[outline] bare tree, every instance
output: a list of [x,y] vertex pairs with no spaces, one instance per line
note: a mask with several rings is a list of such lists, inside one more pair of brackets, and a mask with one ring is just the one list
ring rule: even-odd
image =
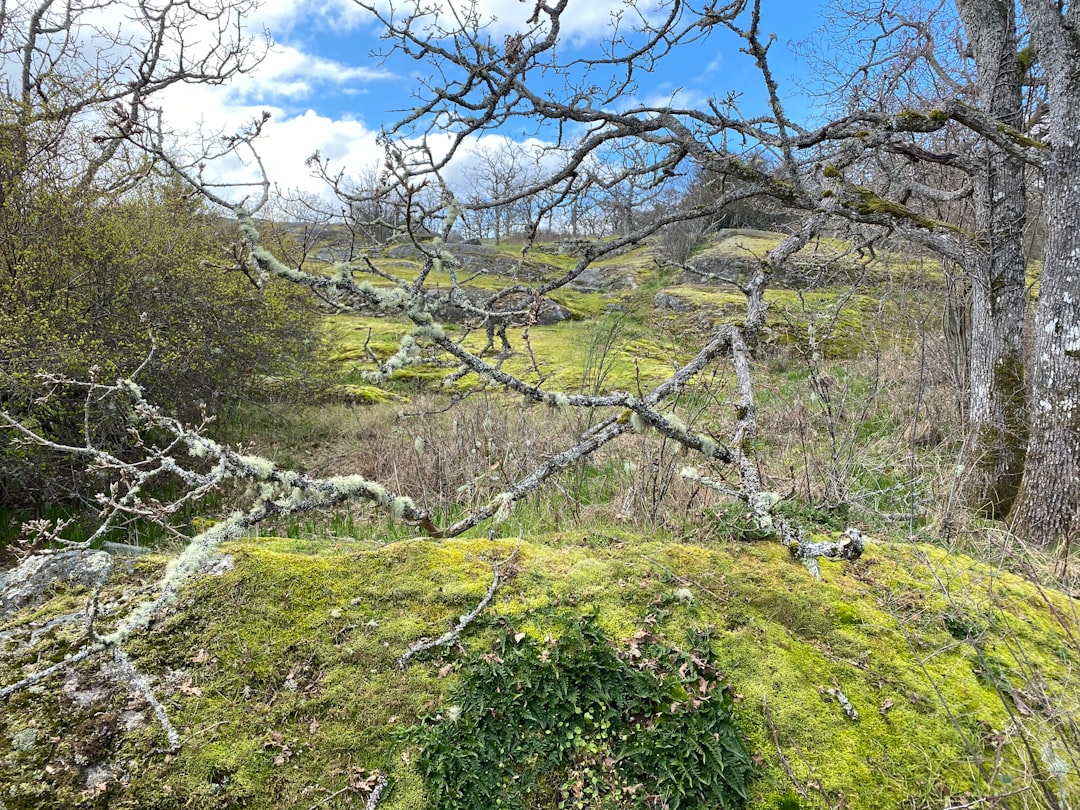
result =
[[[619,184],[654,189],[689,160],[750,184],[747,196],[766,195],[805,213],[830,215],[867,228],[870,241],[895,234],[968,268],[972,291],[969,415],[974,429],[965,455],[977,472],[971,487],[974,503],[999,517],[1007,513],[1020,489],[1016,524],[1037,542],[1048,543],[1074,526],[1076,438],[1057,414],[1072,414],[1071,310],[1073,274],[1067,238],[1052,233],[1070,208],[1063,150],[1076,140],[1058,109],[1068,108],[1071,77],[1067,55],[1042,65],[1049,91],[1052,133],[1046,144],[1021,130],[1031,125],[1021,90],[1033,60],[1020,52],[1014,2],[956,5],[970,45],[950,53],[937,48],[926,16],[899,3],[873,5],[881,31],[862,72],[847,113],[811,131],[787,117],[767,58],[771,42],[760,34],[760,3],[733,3],[700,11],[681,4],[670,5],[667,16],[629,28],[617,23],[602,58],[561,62],[555,49],[565,4],[539,2],[510,46],[500,49],[487,40],[483,25],[471,18],[450,21],[437,10],[406,8],[403,14],[368,9],[383,20],[392,49],[438,63],[443,86],[420,91],[417,111],[394,131],[400,136],[422,136],[434,122],[452,122],[457,146],[476,133],[517,120],[540,121],[559,134],[575,126],[587,128],[590,136],[572,146],[567,164],[545,181],[556,186],[597,160],[606,168],[605,154],[633,149],[646,157],[629,169],[623,160]],[[623,99],[636,88],[636,77],[671,48],[702,39],[718,26],[739,38],[759,68],[769,97],[769,114],[758,118],[735,116],[717,101],[701,109],[629,104],[614,110],[592,99]],[[1041,341],[1033,380],[1032,455],[1022,452],[1028,427],[1021,342],[1025,297],[1025,166],[1058,172],[1057,183],[1048,181],[1044,201],[1047,241],[1036,332],[1058,336],[1057,343]],[[1074,11],[1035,1],[1025,4],[1035,53],[1072,53],[1066,30]],[[761,146],[775,155],[776,171],[767,172],[717,146],[736,137]],[[562,102],[536,90],[528,79],[538,68],[561,77],[568,91]],[[973,202],[973,228],[949,220],[956,211],[947,206],[970,195]],[[1042,504],[1057,503],[1035,521],[1028,484],[1037,480]],[[971,146],[963,152],[941,151],[941,135]],[[904,48],[880,61],[896,34],[906,38]],[[456,149],[426,170],[437,176]],[[924,182],[944,166],[943,186]],[[402,20],[425,22],[423,37]],[[601,174],[595,182],[606,189],[615,185]],[[964,74],[964,58],[974,64],[974,75]],[[948,17],[941,2],[929,11]]]
[[369,247],[386,245],[404,230],[405,221],[409,215],[402,188],[394,182],[383,161],[376,161],[364,166],[353,168],[347,173],[343,170],[332,176],[328,172],[329,163],[316,153],[308,161],[328,183],[339,206],[336,212],[324,205],[320,206],[329,220],[339,223],[350,235],[345,253],[337,256],[337,260],[352,260]]
[[518,144],[505,136],[494,143],[482,144],[468,150],[457,193],[462,209],[462,218],[467,233],[482,238],[492,238],[497,245],[509,236],[526,234],[532,225],[533,216],[531,200],[527,197],[516,198],[515,189],[535,183],[539,158],[538,151]]
[[[904,182],[898,167],[877,161],[887,182],[874,184],[874,199],[857,190],[863,207],[951,222],[959,254],[942,252],[965,269],[970,289],[969,432],[963,459],[971,504],[999,518],[1008,516],[1018,533],[1044,544],[1066,539],[1077,531],[1077,431],[1070,426],[1077,372],[1067,336],[1075,324],[1074,285],[1076,277],[1071,241],[1062,227],[1070,207],[1067,149],[1075,140],[1073,119],[1054,115],[1076,103],[1076,65],[1060,54],[1074,53],[1068,31],[1076,11],[1056,3],[1002,1],[970,3],[960,0],[954,6],[940,2],[927,9],[914,2],[844,4],[843,10],[874,30],[862,69],[851,75],[861,78],[845,88],[851,99],[848,122],[864,122],[865,130],[826,127],[827,137],[861,156],[848,165],[865,165],[868,146],[876,157],[884,150],[928,167],[946,168],[938,180],[924,170]],[[1023,330],[1027,308],[1025,224],[1028,182],[1040,190],[1036,233],[1046,234],[1037,310],[1029,342],[1036,346],[1032,363],[1025,362]],[[947,21],[953,13],[963,27],[944,39],[933,21]],[[963,201],[969,187],[972,212],[969,225],[960,211],[939,206]],[[942,49],[942,40],[959,43],[958,60]],[[899,143],[897,132],[910,133],[911,141]],[[859,149],[853,149],[854,138],[863,138]]]
[[[962,461],[973,471],[968,495],[973,504],[999,519],[1008,515],[1020,484],[1028,429],[1023,336],[1027,300],[1024,232],[1026,219],[1025,160],[984,139],[971,154],[977,166],[973,176],[976,232],[984,236],[973,245],[967,267],[971,288],[971,330],[969,434]],[[956,4],[970,41],[969,50],[976,66],[978,108],[1018,133],[1023,126],[1015,10],[1008,0],[975,3],[961,0]]]
[[[722,324],[665,379],[651,388],[573,394],[548,385],[545,380],[511,374],[443,329],[431,313],[447,300],[434,288],[450,277],[449,301],[489,329],[536,322],[550,294],[578,278],[593,262],[639,242],[688,214],[684,211],[659,212],[646,222],[625,221],[622,235],[586,244],[576,265],[555,277],[511,276],[503,288],[479,300],[466,294],[466,274],[448,239],[464,209],[443,177],[450,161],[470,147],[475,136],[520,117],[563,126],[584,124],[587,134],[549,141],[563,159],[538,163],[541,171],[503,191],[496,202],[510,207],[527,201],[531,232],[575,195],[620,184],[654,191],[695,161],[744,177],[745,186],[704,202],[692,215],[707,219],[728,205],[761,194],[793,196],[813,210],[804,182],[804,165],[792,155],[782,108],[773,96],[780,129],[704,113],[639,105],[618,113],[592,106],[592,87],[561,103],[535,93],[525,75],[539,62],[576,80],[580,70],[605,70],[612,76],[606,94],[617,100],[642,64],[671,43],[702,38],[711,24],[726,26],[743,38],[767,74],[766,47],[759,36],[756,10],[748,31],[735,27],[740,2],[702,15],[681,9],[659,25],[614,30],[614,59],[600,58],[581,65],[563,63],[555,47],[566,1],[552,6],[536,5],[532,31],[497,48],[486,42],[482,22],[468,18],[454,31],[443,28],[439,10],[412,9],[403,19],[382,7],[370,9],[385,22],[393,46],[435,63],[448,83],[422,98],[415,114],[386,137],[385,183],[403,202],[402,237],[409,238],[423,265],[414,280],[399,279],[368,252],[325,267],[287,264],[263,243],[256,216],[269,200],[269,180],[256,195],[243,196],[201,179],[204,158],[181,159],[170,149],[166,134],[139,120],[119,132],[125,144],[138,145],[213,202],[236,213],[248,249],[236,257],[258,281],[274,275],[301,284],[340,310],[399,315],[413,324],[395,355],[380,362],[374,380],[436,354],[457,364],[456,377],[479,389],[495,385],[540,405],[588,410],[596,415],[574,441],[467,514],[443,524],[429,508],[360,475],[317,480],[222,446],[208,439],[200,426],[183,425],[148,402],[135,379],[114,382],[49,379],[49,390],[81,389],[88,407],[105,400],[129,411],[136,450],[122,457],[95,445],[92,435],[62,446],[6,412],[0,420],[21,439],[87,459],[110,483],[99,499],[103,519],[95,541],[119,520],[136,513],[166,522],[179,505],[229,481],[255,482],[255,500],[192,540],[150,597],[105,636],[91,630],[81,656],[122,648],[128,637],[146,627],[219,543],[272,516],[359,499],[373,502],[435,537],[452,537],[482,523],[504,519],[516,503],[559,474],[627,433],[652,431],[700,456],[702,464],[731,469],[733,484],[689,470],[686,475],[744,500],[762,529],[775,536],[812,569],[817,556],[856,557],[863,543],[854,529],[830,545],[808,543],[800,528],[772,513],[779,498],[766,490],[749,450],[756,428],[756,406],[749,354],[767,315],[764,294],[770,275],[823,226],[827,214],[817,210],[765,258],[743,286],[748,306],[743,324]],[[677,412],[678,395],[727,356],[740,392],[725,435],[690,430]],[[709,131],[730,128],[780,149],[788,173],[784,182],[711,149]],[[223,151],[254,150],[261,123],[222,141]],[[422,135],[437,128],[453,131],[451,149],[435,157]],[[147,497],[148,486],[167,477],[181,493],[168,504]],[[44,677],[44,669],[2,690],[0,697]],[[65,544],[58,527],[39,525],[38,535]],[[628,151],[641,157],[609,166],[606,157]]]
[[[260,60],[266,43],[243,34],[242,21],[252,6],[246,3],[207,3],[165,2],[159,4],[82,2],[74,0],[5,3],[0,12],[0,55],[8,81],[3,93],[5,155],[14,163],[7,167],[9,177],[49,164],[52,180],[86,191],[94,185],[118,191],[141,178],[134,164],[142,153],[130,153],[129,140],[135,131],[158,117],[153,105],[156,94],[177,83],[222,83],[254,67]],[[81,140],[74,135],[79,132],[93,136]]]
[[[968,428],[961,461],[966,498],[973,507],[999,519],[1008,514],[1021,479],[1027,426],[1022,335],[1026,305],[1024,233],[1026,161],[963,126],[947,125],[889,140],[851,165],[864,173],[860,181],[881,196],[976,235],[972,240],[958,239],[966,281],[956,289],[963,300],[951,302],[948,313],[965,312],[947,321],[961,367],[956,379],[963,389],[962,411]],[[834,2],[830,18],[835,37],[845,36],[849,47],[832,50],[824,66],[843,81],[829,89],[831,104],[850,112],[911,113],[930,110],[957,98],[1019,132],[1023,125],[1021,79],[1017,58],[1018,42],[1013,3],[874,2]]]

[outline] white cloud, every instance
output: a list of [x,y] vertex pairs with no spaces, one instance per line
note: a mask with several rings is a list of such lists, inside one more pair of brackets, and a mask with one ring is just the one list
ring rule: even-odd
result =
[[[264,0],[254,19],[280,39],[319,30],[327,30],[339,33],[378,28],[373,15],[359,3],[350,0]],[[571,0],[560,20],[562,36],[578,44],[599,39],[610,34],[613,19],[621,19],[623,27],[640,23],[642,17],[653,18],[670,7],[671,0],[643,0],[637,6],[621,0]],[[523,32],[530,28],[528,21],[536,6],[536,0],[441,0],[423,5],[429,8],[442,7],[445,21],[458,20],[474,15],[490,34],[500,36],[508,33]],[[365,0],[386,15],[390,12],[389,0]],[[409,9],[407,4],[395,4],[395,16],[399,18]]]
[[295,33],[323,30],[338,32],[352,31],[372,24],[372,14],[351,0],[269,0],[264,0],[259,7],[255,20],[279,39]]
[[[170,89],[162,102],[167,124],[188,135],[180,140],[193,150],[198,133],[233,132],[262,115],[264,110],[272,114],[255,144],[271,183],[284,190],[298,189],[314,193],[325,193],[325,183],[314,176],[306,160],[317,151],[332,162],[336,168],[367,165],[381,157],[382,151],[376,142],[377,132],[356,118],[332,118],[310,109],[292,116],[279,107],[268,105],[237,104],[228,88],[200,86],[178,86]],[[217,160],[206,167],[205,175],[215,181],[236,183],[257,181],[260,177],[253,162],[244,163],[235,159]],[[244,196],[242,190],[228,196],[235,199]]]
[[[302,44],[274,44],[260,64],[251,72],[236,76],[225,85],[180,84],[171,86],[153,102],[162,108],[168,127],[187,136],[179,138],[180,146],[195,151],[201,134],[233,133],[266,111],[271,114],[256,145],[270,181],[283,190],[299,190],[325,194],[325,182],[315,177],[305,162],[315,151],[332,161],[335,170],[366,165],[380,158],[383,150],[376,144],[376,131],[355,114],[325,112],[327,100],[335,96],[362,97],[372,82],[383,84],[394,79],[393,73],[377,65],[348,63],[305,51]],[[328,3],[268,0],[246,21],[250,31],[264,27],[273,35],[297,31],[309,35],[321,25],[337,30],[358,20],[357,5],[344,0]],[[217,182],[243,183],[259,180],[255,163],[229,158],[208,164],[203,175]],[[241,198],[246,191],[238,188],[230,198]],[[317,43],[318,37],[306,37]]]
[[[169,88],[161,102],[168,122],[178,130],[233,131],[268,110],[272,115],[257,146],[271,181],[281,188],[325,193],[325,185],[314,177],[304,161],[316,151],[332,162],[331,171],[355,170],[382,158],[382,149],[376,144],[377,124],[366,123],[354,107],[349,115],[341,111],[343,98],[365,94],[374,82],[382,90],[399,87],[407,81],[370,62],[367,55],[375,23],[372,15],[350,0],[316,1],[266,0],[247,22],[250,31],[265,29],[279,41],[257,68],[222,87],[181,85]],[[563,38],[575,46],[611,35],[613,15],[621,15],[623,27],[640,23],[639,13],[654,14],[664,0],[645,0],[640,9],[621,0],[573,0],[562,18]],[[440,0],[460,11],[473,8],[481,20],[494,20],[486,30],[493,36],[527,29],[526,19],[534,12],[535,0],[477,0],[474,6],[466,0]],[[352,31],[357,43],[356,57],[333,59],[319,54],[321,30],[338,36]],[[207,176],[232,182],[255,179],[255,168],[231,159],[206,168]],[[449,136],[438,135],[428,138],[433,151],[445,150]],[[472,160],[466,149],[450,174],[457,174]],[[407,106],[403,93],[385,102],[387,106]],[[381,123],[385,110],[377,109],[371,120]],[[680,90],[679,101],[687,95]]]
[[685,109],[697,109],[706,108],[708,101],[707,94],[699,90],[691,88],[673,87],[668,83],[664,83],[656,90],[641,100],[645,107],[675,107]]
[[[669,5],[663,0],[646,0],[638,5],[628,3],[623,0],[574,0],[568,4],[560,20],[561,36],[576,45],[600,39],[611,35],[613,22],[618,20],[621,27],[626,28],[641,24],[642,17],[653,18],[663,5]],[[466,13],[474,8],[480,20],[491,20],[491,33],[500,35],[526,31],[530,28],[528,21],[536,8],[536,0],[476,0],[475,4],[468,0],[443,0],[460,13]],[[542,13],[540,17],[542,22],[547,19]]]
[[279,98],[296,99],[308,98],[322,87],[331,86],[340,91],[356,84],[393,79],[395,74],[383,68],[351,65],[304,52],[293,46],[275,45],[257,69],[251,73],[236,78],[227,89],[238,99],[256,103],[260,99],[274,100]]

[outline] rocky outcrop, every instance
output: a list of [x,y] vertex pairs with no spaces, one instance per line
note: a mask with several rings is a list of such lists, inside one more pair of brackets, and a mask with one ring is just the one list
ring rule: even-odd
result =
[[39,554],[29,557],[16,567],[0,574],[0,619],[20,610],[45,600],[57,585],[80,586],[91,588],[99,587],[107,581],[112,571],[112,558],[108,553],[101,551],[71,550]]

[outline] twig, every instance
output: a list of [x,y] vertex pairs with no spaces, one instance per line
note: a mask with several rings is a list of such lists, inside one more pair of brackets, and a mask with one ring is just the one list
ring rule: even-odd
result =
[[65,668],[81,661],[105,649],[106,645],[98,643],[84,647],[77,652],[52,665],[30,675],[14,683],[0,689],[0,700],[10,695],[35,684],[57,672]]
[[769,709],[767,703],[767,699],[763,694],[763,704],[764,718],[774,744],[776,748],[781,766],[791,780],[799,794],[805,799],[809,800],[810,798],[804,787],[795,776],[793,772],[790,764],[782,751],[777,732]]
[[149,704],[165,731],[172,751],[178,750],[180,744],[180,735],[172,724],[164,707],[154,694],[149,682],[137,669],[127,654],[118,647],[113,647],[113,658],[120,669],[125,682],[134,688]]
[[[383,792],[389,782],[385,774],[380,772],[375,775],[374,781],[369,788],[370,792],[364,810],[375,810]],[[311,806],[308,810],[314,810],[326,804],[341,794],[351,791],[357,791],[365,788],[369,780],[365,780],[363,784],[358,785],[351,782],[343,787],[329,794]]]
[[315,810],[329,802],[338,796],[354,788],[351,784],[347,784],[347,785],[331,793],[311,806],[308,810]]
[[513,551],[507,559],[501,562],[493,563],[493,580],[485,595],[481,600],[470,612],[459,617],[458,623],[449,631],[438,638],[433,640],[425,638],[413,643],[397,660],[398,667],[404,669],[409,660],[417,654],[439,646],[448,646],[454,642],[460,634],[488,605],[503,580],[504,571],[516,558],[520,545],[516,545]]

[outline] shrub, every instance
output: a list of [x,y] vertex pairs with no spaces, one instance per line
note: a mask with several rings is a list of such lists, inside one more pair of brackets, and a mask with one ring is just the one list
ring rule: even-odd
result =
[[[318,338],[307,297],[280,285],[258,291],[243,273],[217,263],[229,234],[194,201],[183,196],[175,185],[158,182],[114,200],[92,199],[46,188],[8,196],[0,202],[0,307],[9,326],[0,335],[0,406],[60,443],[84,444],[84,401],[78,389],[68,388],[42,403],[40,372],[84,379],[93,373],[105,381],[135,372],[156,343],[153,357],[137,378],[150,399],[183,420],[198,420],[202,413],[220,414],[266,376],[303,376],[318,362]],[[76,491],[74,464],[0,438],[0,503],[44,505]],[[98,446],[116,447],[127,427],[104,401],[93,406],[89,429]]]

